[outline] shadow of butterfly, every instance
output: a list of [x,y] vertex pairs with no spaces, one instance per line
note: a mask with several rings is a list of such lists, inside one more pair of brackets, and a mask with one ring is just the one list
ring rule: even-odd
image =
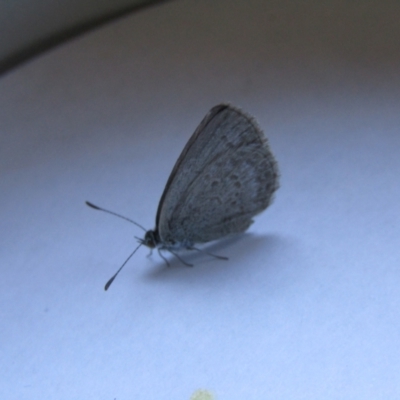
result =
[[[158,206],[155,229],[147,230],[134,221],[118,214],[86,202],[88,206],[117,216],[133,223],[145,231],[144,239],[138,239],[139,244],[105,286],[106,291],[120,271],[141,245],[156,249],[168,265],[168,262],[159,250],[166,250],[172,253],[184,264],[191,266],[175,253],[181,249],[202,251],[194,245],[219,239],[225,236],[246,231],[253,221],[252,218],[267,208],[272,202],[274,192],[279,188],[279,175],[277,163],[270,149],[267,139],[253,118],[238,108],[228,104],[221,104],[212,108],[204,118],[182,151],[169,177]],[[222,260],[228,258],[207,253]]]

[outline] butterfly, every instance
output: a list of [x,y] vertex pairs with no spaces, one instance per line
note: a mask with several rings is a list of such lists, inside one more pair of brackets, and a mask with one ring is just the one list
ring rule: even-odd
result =
[[[167,182],[158,206],[155,228],[147,231],[137,223],[125,217],[87,202],[90,207],[116,215],[132,222],[146,231],[143,239],[139,239],[139,245],[105,286],[106,291],[122,268],[141,245],[157,249],[166,262],[160,250],[166,250],[174,254],[185,264],[190,266],[175,253],[181,249],[199,250],[194,244],[210,242],[229,235],[246,231],[253,221],[253,217],[267,208],[272,202],[274,193],[279,187],[279,174],[277,162],[269,147],[268,140],[253,118],[238,108],[228,104],[221,104],[214,107],[208,112],[187,143],[175,164]],[[213,255],[219,258],[227,258]]]

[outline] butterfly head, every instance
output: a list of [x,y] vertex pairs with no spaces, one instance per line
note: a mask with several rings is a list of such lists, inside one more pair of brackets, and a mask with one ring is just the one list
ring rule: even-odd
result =
[[160,240],[159,235],[157,230],[148,230],[145,234],[144,238],[139,240],[140,243],[152,249],[153,248],[157,247],[157,246],[160,242]]

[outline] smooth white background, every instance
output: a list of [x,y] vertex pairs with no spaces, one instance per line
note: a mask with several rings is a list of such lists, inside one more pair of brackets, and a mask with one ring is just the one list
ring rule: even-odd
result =
[[[0,78],[0,193],[1,198],[0,361],[0,388],[3,399],[188,399],[197,388],[208,389],[217,400],[266,399],[395,399],[400,397],[400,279],[399,260],[400,93],[399,10],[398,2],[291,1],[180,1],[168,3],[133,15],[69,43]],[[281,185],[274,203],[242,237],[213,244],[208,249],[230,257],[228,263],[197,255],[187,257],[197,265],[188,269],[171,257],[171,269],[155,254],[147,259],[147,249],[140,249],[106,293],[102,286],[135,247],[135,236],[143,235],[139,228],[84,206],[86,199],[132,218],[152,229],[158,201],[179,152],[209,108],[222,101],[229,101],[255,116],[266,133],[281,167]]]

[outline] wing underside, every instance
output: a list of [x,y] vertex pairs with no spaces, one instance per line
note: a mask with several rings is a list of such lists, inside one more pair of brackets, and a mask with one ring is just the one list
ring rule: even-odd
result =
[[242,232],[248,228],[254,216],[262,211],[271,203],[273,194],[279,185],[277,164],[264,135],[253,119],[240,110],[229,105],[219,105],[210,110],[185,147],[177,161],[162,195],[157,213],[156,224],[162,243],[169,244],[184,243],[188,244],[208,242],[230,234]]

